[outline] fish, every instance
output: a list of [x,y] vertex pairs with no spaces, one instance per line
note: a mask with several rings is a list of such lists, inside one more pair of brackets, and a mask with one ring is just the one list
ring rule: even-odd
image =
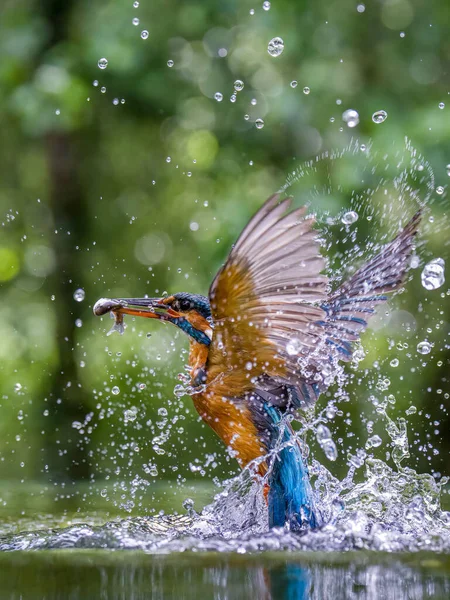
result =
[[122,313],[118,312],[120,308],[123,308],[124,304],[115,300],[104,298],[100,298],[95,304],[93,308],[94,315],[101,316],[106,314],[109,312],[111,316],[114,320],[114,323],[107,335],[108,336],[117,331],[120,335],[123,335],[125,327],[124,322],[124,316]]

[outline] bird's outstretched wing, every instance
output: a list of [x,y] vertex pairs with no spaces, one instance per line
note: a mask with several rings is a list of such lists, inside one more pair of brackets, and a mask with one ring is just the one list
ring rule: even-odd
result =
[[291,198],[279,202],[279,195],[271,196],[245,228],[232,250],[225,265],[220,269],[211,286],[209,293],[214,324],[214,331],[207,363],[207,383],[215,386],[217,393],[229,396],[241,397],[253,388],[257,377],[266,376],[296,385],[302,382],[297,361],[299,355],[307,355],[316,347],[324,333],[318,322],[326,318],[326,312],[321,306],[326,302],[328,282],[324,273],[325,261],[320,253],[317,233],[313,228],[315,218],[305,216],[306,207],[290,211]]
[[217,275],[210,289],[210,300],[215,327],[208,359],[208,383],[215,386],[214,394],[241,397],[247,392],[256,391],[259,397],[282,410],[294,410],[314,403],[330,382],[329,374],[336,366],[336,361],[351,359],[353,343],[359,339],[377,305],[386,301],[388,293],[396,291],[404,284],[422,211],[415,214],[402,231],[375,256],[334,292],[327,296],[328,280],[322,272],[326,264],[319,251],[317,235],[313,228],[314,218],[305,216],[305,207],[289,212],[290,199],[282,201],[276,195],[271,197],[245,228],[224,266]]
[[420,223],[422,213],[420,209],[396,237],[382,248],[379,253],[357,270],[354,275],[332,293],[327,303],[322,306],[328,315],[325,320],[319,322],[326,334],[325,341],[336,353],[340,360],[349,361],[352,355],[352,342],[356,341],[367,326],[370,318],[375,312],[375,307],[388,299],[387,293],[394,292],[404,285],[414,245],[414,239]]

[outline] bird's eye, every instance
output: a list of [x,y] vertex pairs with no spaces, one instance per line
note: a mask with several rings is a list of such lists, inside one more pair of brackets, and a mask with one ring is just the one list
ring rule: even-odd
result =
[[184,311],[190,310],[192,308],[192,304],[190,300],[184,299],[179,302],[180,309]]

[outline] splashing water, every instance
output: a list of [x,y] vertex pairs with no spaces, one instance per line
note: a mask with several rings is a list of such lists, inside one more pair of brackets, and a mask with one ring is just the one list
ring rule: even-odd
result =
[[[361,549],[387,552],[450,551],[450,513],[443,511],[440,505],[441,489],[446,480],[438,484],[431,475],[419,475],[412,468],[401,467],[401,463],[409,454],[405,420],[396,423],[381,411],[386,421],[386,429],[394,445],[393,458],[397,469],[391,468],[381,460],[366,458],[363,462],[365,469],[364,480],[359,483],[354,482],[356,467],[351,465],[345,478],[341,482],[316,460],[312,461],[311,472],[315,495],[320,504],[320,510],[324,524],[320,529],[299,535],[282,529],[268,530],[267,508],[262,493],[264,479],[255,481],[251,469],[246,469],[237,477],[225,483],[223,491],[199,515],[194,511],[192,500],[188,499],[184,505],[188,512],[184,515],[131,518],[99,526],[79,524],[60,530],[26,532],[0,538],[0,551],[67,548],[84,548],[137,549],[152,553],[179,552],[189,550],[245,553],[262,551],[301,550],[334,552]],[[316,432],[325,441],[329,441],[329,430],[319,425]]]

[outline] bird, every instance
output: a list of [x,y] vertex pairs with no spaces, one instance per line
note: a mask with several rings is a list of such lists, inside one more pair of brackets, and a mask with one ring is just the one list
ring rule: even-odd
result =
[[407,277],[421,216],[420,209],[391,241],[333,291],[325,271],[327,266],[314,214],[308,214],[308,207],[292,208],[292,197],[283,198],[277,193],[270,197],[247,224],[211,284],[208,295],[180,292],[159,297],[99,299],[93,307],[94,314],[99,316],[112,312],[120,331],[124,315],[138,316],[172,323],[189,337],[189,390],[195,408],[201,417],[223,441],[242,469],[250,469],[253,476],[263,478],[269,528],[284,527],[292,531],[301,532],[321,527],[323,520],[310,480],[308,466],[301,444],[291,422],[300,419],[303,411],[313,406],[330,384],[330,375],[341,363],[350,361],[357,342],[378,305],[386,302],[389,294],[402,288]]

